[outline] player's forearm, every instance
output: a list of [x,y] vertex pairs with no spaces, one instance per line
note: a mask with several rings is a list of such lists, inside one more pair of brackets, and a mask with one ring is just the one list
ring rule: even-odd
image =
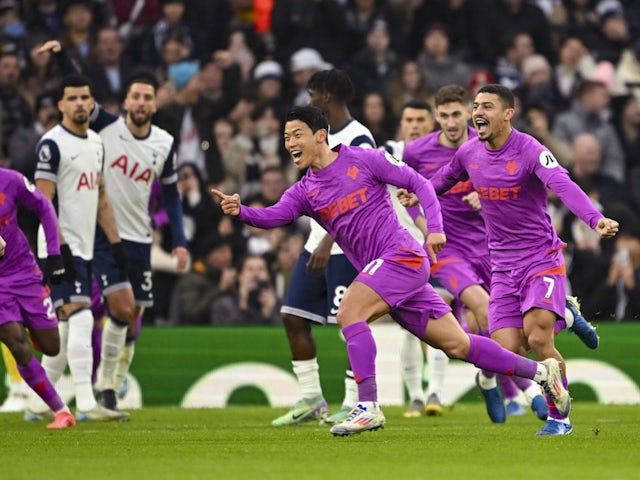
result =
[[175,183],[162,186],[163,196],[165,207],[169,220],[170,228],[172,236],[173,248],[180,247],[186,247],[187,244],[182,221],[183,213],[179,195]]
[[571,211],[593,229],[595,229],[599,220],[605,216],[595,208],[590,198],[565,174],[563,175],[555,175],[548,185]]

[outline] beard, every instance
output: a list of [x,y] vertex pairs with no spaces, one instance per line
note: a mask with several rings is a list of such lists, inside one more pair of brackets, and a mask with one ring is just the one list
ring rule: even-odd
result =
[[132,123],[138,127],[141,127],[149,123],[152,115],[148,113],[143,116],[137,115],[132,112],[131,111],[128,115],[128,116]]

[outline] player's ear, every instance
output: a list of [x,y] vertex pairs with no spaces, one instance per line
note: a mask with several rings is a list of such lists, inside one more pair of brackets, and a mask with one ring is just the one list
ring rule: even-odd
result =
[[513,108],[506,108],[505,111],[504,115],[505,120],[510,121],[513,117],[515,114],[515,109]]

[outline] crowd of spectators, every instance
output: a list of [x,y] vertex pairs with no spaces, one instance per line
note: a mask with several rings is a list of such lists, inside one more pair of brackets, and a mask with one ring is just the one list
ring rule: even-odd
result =
[[[96,0],[0,0],[0,165],[18,170],[32,178],[34,147],[40,136],[58,121],[54,89],[61,77],[54,57],[35,52],[47,39],[58,39],[92,82],[95,99],[112,112],[120,112],[125,80],[133,65],[153,68],[161,84],[155,123],[175,136],[185,227],[193,263],[189,272],[179,277],[163,255],[167,236],[160,206],[153,206],[157,232],[154,249],[156,307],[149,311],[146,321],[157,324],[279,324],[278,306],[308,227],[305,222],[267,232],[240,225],[224,217],[207,192],[212,184],[229,193],[237,191],[251,205],[270,206],[299,175],[283,148],[281,133],[283,117],[290,105],[307,103],[306,82],[314,72],[334,67],[348,71],[358,92],[351,108],[355,116],[372,130],[378,145],[397,138],[398,113],[407,100],[430,100],[439,87],[453,82],[468,87],[471,96],[482,84],[498,82],[514,90],[518,101],[516,127],[531,134],[547,146],[605,214],[621,221],[621,232],[616,239],[599,241],[552,197],[549,211],[562,238],[567,242],[569,290],[583,300],[583,312],[592,319],[640,319],[640,57],[640,2],[633,0]],[[29,218],[24,216],[25,229],[35,230]]]

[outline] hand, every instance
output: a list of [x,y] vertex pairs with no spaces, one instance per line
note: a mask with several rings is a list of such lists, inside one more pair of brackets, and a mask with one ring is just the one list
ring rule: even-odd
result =
[[322,275],[325,270],[331,255],[331,249],[333,245],[333,239],[328,235],[325,236],[318,246],[311,255],[306,265],[307,271],[314,275]]
[[36,50],[36,53],[39,54],[49,52],[58,53],[61,51],[62,47],[60,42],[56,40],[49,40]]
[[178,261],[177,268],[179,272],[183,272],[186,268],[188,263],[189,254],[186,248],[182,247],[183,246],[179,246],[174,248],[171,252],[172,256],[176,257]]
[[405,207],[412,207],[418,205],[419,201],[417,196],[413,193],[409,193],[406,189],[400,188],[397,192],[397,197],[401,204]]
[[43,273],[43,284],[50,284],[57,285],[65,281],[65,268],[63,262],[62,256],[58,254],[48,255]]
[[128,278],[129,263],[129,259],[122,242],[111,243],[111,252],[115,263],[117,267],[120,272],[120,279],[123,281]]
[[0,236],[0,258],[4,256],[6,244],[5,240]]
[[619,224],[617,221],[607,218],[601,218],[596,226],[595,231],[603,238],[611,238],[616,235],[619,229]]
[[467,203],[474,211],[480,211],[482,207],[480,202],[478,193],[476,191],[472,191],[472,192],[462,197],[463,202]]
[[446,244],[446,237],[444,233],[431,233],[427,235],[426,243],[427,251],[433,263],[437,262],[436,254],[442,250]]
[[72,253],[68,244],[61,244],[60,249],[65,271],[65,282],[72,284],[76,281],[77,275],[76,277],[75,261]]
[[234,216],[238,216],[240,212],[240,205],[241,207],[240,197],[237,193],[232,195],[227,195],[218,190],[214,188],[210,188],[210,193],[215,197],[220,198],[220,204],[222,209],[225,214]]

